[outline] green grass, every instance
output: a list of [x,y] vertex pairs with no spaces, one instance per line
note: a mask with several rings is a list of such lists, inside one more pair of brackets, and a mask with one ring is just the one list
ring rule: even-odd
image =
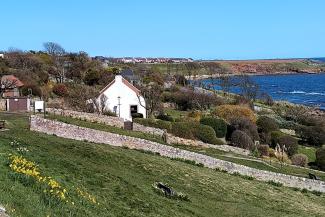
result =
[[[172,146],[179,148],[194,152],[195,152],[207,155],[223,160],[239,164],[258,169],[274,172],[303,177],[308,178],[308,173],[312,173],[315,174],[323,180],[325,181],[325,172],[311,170],[307,168],[301,168],[288,165],[282,165],[279,163],[266,161],[265,162],[260,162],[252,161],[253,158],[248,157],[234,154],[230,154],[216,149],[199,147],[195,146],[189,146],[177,144]],[[242,158],[244,159],[238,159],[238,157]]]
[[165,109],[165,113],[171,116],[175,119],[178,118],[182,118],[187,117],[187,116],[189,112],[187,111],[182,111],[174,109]]
[[[217,149],[209,148],[197,147],[182,145],[173,144],[172,146],[183,149],[207,155],[223,160],[258,169],[285,174],[304,177],[308,178],[308,173],[312,173],[315,174],[325,181],[325,173],[321,172],[312,171],[307,168],[299,168],[291,166],[286,165],[282,165],[278,163],[274,162],[265,162],[267,163],[252,161],[250,157],[244,156],[236,154],[230,153],[225,152]],[[76,125],[109,132],[141,138],[161,143],[164,143],[160,137],[158,137],[140,132],[128,131],[118,128],[102,124],[85,121],[69,117],[57,116],[50,116],[47,118],[55,119],[68,123]],[[300,146],[300,150],[314,150],[301,147]],[[239,158],[245,158],[243,159],[237,159]]]
[[[217,216],[317,216],[325,216],[325,198],[323,194],[319,196],[310,192],[303,193],[290,188],[276,186],[243,177],[220,172],[156,155],[145,153],[139,151],[114,147],[108,145],[83,142],[65,139],[53,136],[28,131],[28,117],[24,116],[0,113],[0,119],[7,120],[9,131],[0,132],[0,203],[6,207],[11,217],[20,216],[29,217],[48,216]],[[69,199],[75,201],[75,205],[63,203],[56,205],[49,205],[44,202],[37,187],[25,185],[21,182],[13,180],[10,175],[10,170],[7,164],[7,157],[9,153],[17,153],[9,143],[15,139],[18,140],[30,150],[23,156],[37,163],[42,173],[59,181],[70,193]],[[158,194],[152,189],[152,184],[157,181],[165,182],[174,189],[187,195],[191,201],[173,200]],[[82,200],[72,192],[77,186],[82,187],[97,198],[99,205],[93,205]]]
[[142,132],[125,130],[121,128],[116,127],[103,124],[99,123],[95,123],[79,119],[57,115],[47,115],[46,118],[54,120],[57,120],[66,123],[76,125],[83,127],[99,130],[114,133],[116,134],[123,135],[140,138],[160,143],[164,143],[161,137],[159,136],[146,133]]
[[309,162],[315,162],[316,158],[316,149],[313,147],[308,147],[299,145],[298,152],[300,154],[305,154],[308,158]]

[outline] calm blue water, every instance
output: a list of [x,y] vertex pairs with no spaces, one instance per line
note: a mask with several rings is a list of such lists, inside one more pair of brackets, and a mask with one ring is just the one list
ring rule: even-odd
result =
[[[325,73],[320,74],[303,74],[281,75],[267,75],[251,76],[252,79],[260,86],[260,90],[265,92],[272,96],[273,100],[283,100],[288,101],[294,103],[307,105],[312,106],[318,106],[322,109],[325,109]],[[203,80],[203,84],[207,85],[211,84],[211,80]],[[238,93],[238,88],[232,88],[230,92]],[[216,89],[221,89],[217,85],[213,87]],[[236,79],[236,77],[233,78]]]

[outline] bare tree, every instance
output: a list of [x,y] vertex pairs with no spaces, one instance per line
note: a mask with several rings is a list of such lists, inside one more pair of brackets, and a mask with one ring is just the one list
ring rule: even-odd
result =
[[146,109],[148,116],[148,117],[152,117],[154,112],[160,110],[161,108],[162,103],[161,100],[161,96],[163,91],[161,86],[154,82],[150,82],[149,84],[144,85],[139,89],[141,89],[141,93],[145,101],[145,106],[141,99],[141,95],[138,95],[139,105]]
[[1,79],[0,90],[0,98],[2,98],[4,93],[7,89],[11,89],[15,88],[18,82],[18,80],[17,79],[13,80],[9,79]]
[[66,53],[63,47],[60,45],[54,42],[46,42],[44,43],[43,44],[44,48],[47,53],[52,56],[61,56],[65,54]]
[[239,77],[239,82],[238,86],[239,86],[241,91],[241,95],[245,97],[245,98],[249,100],[253,100],[254,101],[258,95],[259,91],[259,87],[257,83],[252,80],[248,75],[244,75],[244,74],[240,76]]
[[99,98],[96,98],[96,97],[92,99],[93,105],[94,103],[95,111],[99,114],[103,114],[107,109],[107,101],[108,99],[106,95],[105,94],[101,94]]
[[53,66],[50,71],[55,77],[57,81],[57,83],[63,83],[66,77],[66,73],[67,71],[66,67],[68,64],[65,50],[59,44],[52,42],[47,42],[43,44],[45,50],[53,59]]

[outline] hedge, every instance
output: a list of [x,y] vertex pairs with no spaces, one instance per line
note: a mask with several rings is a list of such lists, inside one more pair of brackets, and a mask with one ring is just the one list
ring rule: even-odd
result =
[[174,118],[172,116],[164,114],[160,114],[155,118],[166,121],[174,122]]
[[135,118],[134,117],[133,122],[138,123],[145,126],[157,128],[161,129],[165,129],[169,132],[171,131],[172,127],[172,123],[167,121],[152,119],[148,118],[148,119],[139,118]]
[[200,121],[201,124],[209,126],[213,128],[217,137],[220,138],[222,138],[226,136],[227,130],[227,125],[225,121],[221,119],[210,117],[204,117],[206,118],[202,118]]
[[213,128],[209,126],[200,124],[196,122],[176,122],[172,124],[172,129],[171,133],[176,136],[183,138],[190,139],[197,139],[202,141],[203,142],[217,145],[222,144],[222,141],[217,138],[215,132]]

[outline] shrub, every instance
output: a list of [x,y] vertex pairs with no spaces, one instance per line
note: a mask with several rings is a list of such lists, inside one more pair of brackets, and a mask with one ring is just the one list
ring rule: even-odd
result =
[[287,135],[280,137],[279,140],[279,145],[282,147],[286,146],[286,151],[290,157],[291,156],[292,156],[297,153],[298,149],[298,144],[297,139],[294,138],[294,137]]
[[132,116],[132,118],[143,118],[143,114],[141,113],[133,113]]
[[257,120],[256,125],[257,123],[258,131],[260,132],[269,133],[273,131],[275,131],[279,129],[279,127],[276,121],[272,118],[265,116],[260,116]]
[[316,151],[316,163],[318,167],[322,170],[325,170],[325,148],[324,146],[320,148]]
[[233,119],[241,117],[245,117],[255,123],[256,122],[256,118],[254,113],[250,108],[242,106],[236,105],[223,105],[219,106],[211,113],[215,116],[217,116],[226,120],[227,121],[229,121]]
[[176,122],[172,124],[172,130],[171,130],[174,135],[182,138],[191,139],[195,139],[194,129],[199,127],[199,124],[195,122]]
[[61,97],[69,95],[68,94],[68,90],[65,84],[56,84],[53,88],[53,93],[57,95],[57,96],[61,96]]
[[293,164],[299,166],[305,167],[307,165],[308,161],[308,157],[306,155],[302,154],[297,154],[293,155],[291,159],[292,163]]
[[258,144],[257,149],[259,152],[261,156],[269,156],[269,149],[270,149],[268,145],[259,145]]
[[116,113],[115,113],[108,109],[105,109],[102,114],[107,116],[111,116],[116,117]]
[[195,133],[196,134],[195,137],[202,141],[206,143],[218,145],[223,143],[216,137],[216,134],[213,128],[209,126],[205,125],[199,125]]
[[253,141],[258,140],[259,140],[259,137],[256,125],[251,121],[248,119],[244,117],[238,117],[240,118],[232,119],[231,118],[230,124],[237,130],[244,131]]
[[227,129],[227,125],[225,121],[221,119],[209,117],[205,117],[200,120],[200,123],[209,126],[211,126],[214,130],[218,138],[222,138],[226,136]]
[[155,118],[166,121],[174,122],[174,118],[172,116],[165,114],[160,114]]
[[165,129],[169,132],[171,131],[172,127],[172,123],[168,121],[160,120],[158,120],[156,121],[154,126],[161,129]]
[[149,119],[138,118],[134,118],[133,121],[134,122],[145,126],[157,128],[161,129],[165,129],[169,132],[171,131],[172,127],[172,126],[171,122],[160,120],[153,119],[147,118]]
[[196,122],[175,122],[172,124],[172,128],[171,133],[179,137],[189,139],[197,139],[207,143],[214,144],[222,144],[222,143],[216,136],[215,132],[212,127],[204,125],[202,125]]
[[246,149],[252,150],[254,146],[254,142],[252,140],[245,132],[239,130],[235,130],[237,131],[234,131],[231,137],[231,141],[234,146]]
[[320,146],[325,143],[325,130],[323,126],[319,125],[315,126],[302,126],[297,129],[298,133],[301,136],[302,140],[306,142],[310,145],[315,146]]
[[276,157],[276,154],[274,149],[270,148],[269,147],[268,153],[269,151],[269,157]]
[[271,133],[271,147],[274,148],[275,148],[278,143],[279,143],[279,138],[285,135],[285,134],[280,131],[274,131],[272,132]]
[[201,118],[202,114],[200,111],[190,111],[192,112],[188,113],[188,116],[191,120],[199,122]]

